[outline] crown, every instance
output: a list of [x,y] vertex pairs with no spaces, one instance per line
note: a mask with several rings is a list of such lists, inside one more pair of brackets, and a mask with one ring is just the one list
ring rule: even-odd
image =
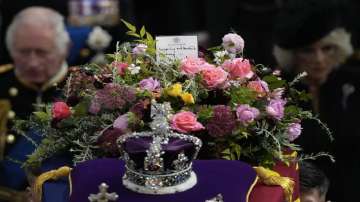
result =
[[130,134],[126,134],[120,137],[117,142],[122,153],[122,157],[125,162],[125,173],[123,177],[123,185],[133,191],[146,194],[167,194],[184,191],[193,187],[197,182],[197,178],[192,169],[192,162],[196,157],[202,145],[201,141],[198,137],[172,132],[167,121],[170,115],[171,108],[169,103],[165,103],[159,104],[152,100],[151,113],[152,122],[150,124],[151,131],[141,132],[134,132]]

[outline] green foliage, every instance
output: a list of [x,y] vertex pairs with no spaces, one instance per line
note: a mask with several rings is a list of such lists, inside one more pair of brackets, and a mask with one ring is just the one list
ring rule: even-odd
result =
[[263,81],[267,82],[268,85],[271,90],[278,88],[281,88],[285,86],[286,82],[285,80],[279,79],[281,78],[274,76],[276,75],[268,75],[263,77]]
[[238,104],[247,104],[251,105],[255,100],[256,96],[256,93],[252,90],[248,88],[244,87],[234,87],[233,89],[232,87],[228,93],[229,97],[230,96],[232,105],[235,106]]
[[142,26],[142,27],[138,33],[136,27],[128,22],[122,19],[122,21],[129,30],[129,31],[126,32],[127,35],[132,36],[136,38],[136,42],[144,44],[148,46],[147,53],[148,51],[151,55],[155,54],[156,51],[155,46],[155,41],[149,32],[146,31],[145,26]]
[[207,122],[213,115],[213,111],[211,107],[207,106],[202,106],[198,112],[198,118],[200,122]]
[[229,148],[226,149],[222,152],[223,156],[221,156],[225,159],[230,160],[240,160],[241,154],[241,146],[235,143],[231,142],[230,141]]

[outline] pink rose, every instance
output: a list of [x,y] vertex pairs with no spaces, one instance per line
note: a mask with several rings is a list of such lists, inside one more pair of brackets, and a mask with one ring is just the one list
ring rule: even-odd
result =
[[52,118],[55,120],[61,120],[67,118],[71,115],[71,112],[69,106],[64,102],[55,102],[52,107]]
[[206,61],[202,58],[186,57],[181,61],[180,68],[181,73],[185,74],[189,76],[192,76],[201,71],[203,67],[206,63]]
[[226,71],[225,71],[220,67],[206,67],[208,68],[204,68],[201,72],[203,84],[209,89],[213,89],[221,87],[225,82],[227,78],[228,74]]
[[250,105],[244,104],[246,105],[239,105],[236,110],[236,114],[238,118],[238,119],[241,123],[245,125],[252,122],[258,117],[260,113],[258,109],[253,107],[248,106]]
[[254,75],[254,73],[251,68],[251,64],[250,64],[249,60],[241,58],[236,58],[234,59],[225,61],[222,66],[224,69],[230,73],[230,77],[233,79],[237,79],[238,78],[242,79],[247,78],[249,79],[250,78]]
[[114,62],[111,63],[111,66],[117,69],[118,74],[122,76],[123,75],[125,74],[125,70],[127,69],[129,65],[127,63],[119,62],[114,61]]
[[271,99],[267,107],[266,108],[266,112],[272,117],[278,120],[282,119],[284,115],[284,107],[286,103],[286,101],[281,99]]
[[172,116],[171,121],[170,119],[172,129],[182,133],[187,133],[204,129],[204,126],[196,120],[198,119],[194,113],[185,111],[186,112],[180,112]]
[[224,48],[226,50],[231,53],[235,53],[234,54],[243,52],[244,46],[244,41],[242,37],[237,34],[233,33],[229,33],[224,36],[222,40],[223,41],[222,45]]
[[262,94],[263,93],[269,92],[268,84],[264,81],[260,80],[255,80],[257,81],[250,81],[247,86],[249,88],[253,90],[258,93]]
[[293,141],[299,137],[302,131],[302,127],[301,126],[299,123],[292,123],[288,126],[287,130],[289,141]]

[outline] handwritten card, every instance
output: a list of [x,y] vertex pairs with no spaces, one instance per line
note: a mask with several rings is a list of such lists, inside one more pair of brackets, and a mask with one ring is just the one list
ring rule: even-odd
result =
[[159,36],[157,37],[156,38],[156,51],[157,61],[159,61],[165,59],[173,60],[180,59],[180,60],[186,57],[198,57],[198,47],[197,36]]

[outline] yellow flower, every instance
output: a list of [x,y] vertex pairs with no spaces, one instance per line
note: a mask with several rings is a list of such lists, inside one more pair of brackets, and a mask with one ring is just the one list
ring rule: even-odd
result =
[[191,93],[190,93],[184,92],[186,93],[182,93],[181,96],[181,97],[185,104],[194,104],[195,102],[193,97]]
[[182,85],[179,83],[177,83],[171,86],[167,89],[167,94],[174,97],[181,96],[182,92]]

